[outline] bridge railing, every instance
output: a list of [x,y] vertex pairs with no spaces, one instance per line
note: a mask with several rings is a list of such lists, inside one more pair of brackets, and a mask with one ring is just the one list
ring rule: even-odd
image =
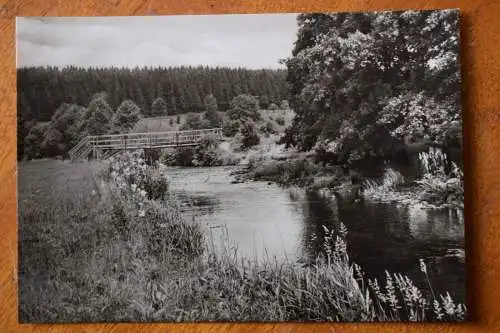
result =
[[73,159],[77,159],[89,154],[93,149],[101,152],[104,150],[121,150],[125,149],[156,148],[182,146],[197,145],[205,136],[214,136],[218,140],[222,139],[222,128],[212,128],[214,129],[190,130],[181,131],[159,132],[133,133],[92,136],[88,136],[83,139],[73,148],[69,152],[69,156]]
[[90,151],[89,142],[90,144],[90,142],[88,135],[87,137],[83,138],[80,142],[69,151],[68,154],[71,159],[74,159],[82,157],[84,155],[89,153]]
[[192,130],[181,131],[161,132],[137,133],[118,134],[94,136],[89,136],[89,145],[95,148],[122,149],[144,148],[177,146],[188,145],[196,145],[203,137],[212,135],[217,137],[218,139],[222,137],[222,128],[214,128],[216,129]]

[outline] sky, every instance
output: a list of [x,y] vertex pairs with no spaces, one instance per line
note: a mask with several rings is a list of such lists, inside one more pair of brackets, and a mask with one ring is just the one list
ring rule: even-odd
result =
[[242,14],[238,15],[194,15],[172,16],[124,17],[55,17],[49,18],[23,17],[17,18],[17,67],[50,65],[63,67],[68,65],[101,67],[114,66],[122,67],[200,65],[257,68],[282,68],[277,60],[290,56],[297,30],[296,14]]

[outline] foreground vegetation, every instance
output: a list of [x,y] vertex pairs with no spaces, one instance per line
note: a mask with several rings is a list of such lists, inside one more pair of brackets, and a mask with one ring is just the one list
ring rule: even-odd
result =
[[[114,159],[109,165],[55,161],[39,161],[20,164],[20,321],[41,322],[221,320],[246,321],[312,320],[317,321],[390,321],[397,320],[420,321],[446,321],[465,320],[466,308],[454,302],[449,295],[434,295],[431,284],[420,289],[404,275],[387,272],[386,281],[369,280],[358,266],[349,261],[345,239],[347,231],[342,225],[339,230],[325,230],[324,251],[315,261],[305,264],[252,258],[240,259],[233,250],[215,251],[205,236],[204,227],[183,217],[176,200],[169,191],[160,166],[149,167],[140,155],[125,154]],[[426,263],[420,262],[422,274],[427,277]]]

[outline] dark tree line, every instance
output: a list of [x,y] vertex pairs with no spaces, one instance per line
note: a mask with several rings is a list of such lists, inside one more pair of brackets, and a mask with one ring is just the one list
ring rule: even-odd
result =
[[158,115],[158,109],[152,109],[153,102],[159,97],[163,99],[168,114],[176,114],[190,112],[200,112],[204,110],[203,98],[212,93],[217,100],[220,111],[228,109],[231,99],[242,93],[261,96],[265,108],[271,102],[279,102],[287,96],[286,70],[252,70],[240,68],[214,68],[198,66],[200,67],[139,68],[131,69],[126,68],[32,67],[18,69],[19,112],[28,120],[49,121],[56,110],[63,103],[70,103],[80,105],[88,105],[95,93],[106,92],[108,96],[107,100],[112,109],[116,109],[123,100],[132,100],[141,109],[144,116]]
[[298,16],[299,29],[292,56],[284,61],[287,66],[290,89],[289,101],[296,114],[292,127],[288,130],[282,142],[307,150],[315,149],[342,163],[349,163],[384,158],[415,143],[460,148],[461,142],[460,77],[458,56],[459,52],[458,11],[422,11],[326,14],[303,14]]

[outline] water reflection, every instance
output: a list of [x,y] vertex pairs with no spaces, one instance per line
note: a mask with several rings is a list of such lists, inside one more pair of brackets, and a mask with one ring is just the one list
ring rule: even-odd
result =
[[188,197],[197,197],[196,204],[190,203],[183,207],[209,228],[210,235],[219,246],[227,236],[238,250],[239,255],[258,259],[265,257],[292,260],[308,260],[317,256],[323,249],[324,226],[337,231],[341,220],[348,229],[347,241],[350,258],[364,269],[368,276],[383,278],[385,270],[406,273],[418,283],[423,277],[417,266],[420,257],[426,261],[436,292],[448,291],[459,299],[464,300],[465,275],[463,259],[464,239],[463,215],[461,211],[447,209],[431,211],[412,206],[370,202],[349,193],[325,196],[314,192],[306,193],[299,188],[284,189],[272,184],[257,182],[231,184],[230,168],[199,168],[195,169],[171,169],[168,173],[172,188],[186,204]]

